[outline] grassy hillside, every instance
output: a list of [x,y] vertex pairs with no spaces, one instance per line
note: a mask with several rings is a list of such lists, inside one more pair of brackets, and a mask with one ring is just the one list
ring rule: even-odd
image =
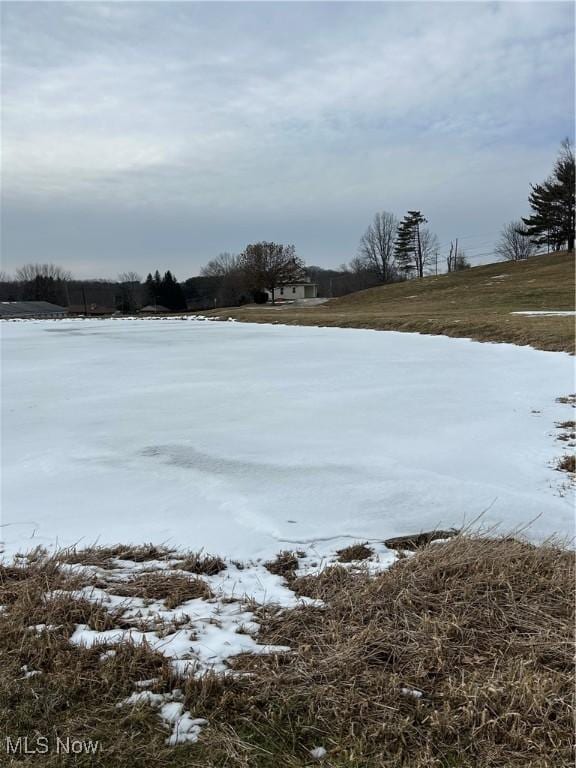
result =
[[[558,253],[536,257],[522,263],[500,263],[477,267],[463,272],[432,277],[368,289],[309,308],[284,306],[252,306],[225,310],[227,316],[243,321],[364,328],[419,332],[471,338],[479,340],[528,344],[545,350],[574,351],[574,317],[514,315],[510,313],[531,310],[574,310],[574,253]],[[222,315],[224,310],[220,309],[207,314]]]

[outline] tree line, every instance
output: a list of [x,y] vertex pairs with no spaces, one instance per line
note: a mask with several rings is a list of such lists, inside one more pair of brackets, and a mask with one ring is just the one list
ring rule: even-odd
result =
[[566,250],[573,251],[575,239],[575,195],[576,181],[574,149],[569,139],[565,139],[562,143],[551,174],[546,180],[539,184],[532,184],[528,200],[532,213],[518,220],[512,221],[505,225],[496,248],[496,254],[503,260],[520,261],[528,258],[544,248],[546,252]]
[[[376,213],[360,239],[356,254],[349,262],[334,269],[306,265],[297,254],[294,246],[265,241],[248,244],[240,254],[223,253],[207,262],[198,276],[179,282],[171,271],[149,273],[144,282],[137,272],[121,272],[116,280],[74,280],[70,272],[54,264],[27,264],[17,270],[14,279],[0,272],[0,301],[41,300],[86,311],[95,305],[127,314],[145,307],[175,311],[237,305],[252,302],[276,301],[279,287],[288,283],[309,279],[317,284],[319,295],[328,297],[342,295],[376,285],[423,277],[431,273],[459,271],[470,267],[470,260],[454,238],[443,258],[438,238],[431,230],[423,212],[409,209],[401,219],[387,210]],[[531,185],[528,201],[531,213],[504,226],[493,250],[497,258],[520,262],[541,251],[574,250],[575,212],[575,158],[572,144],[567,138],[562,144],[550,176],[541,183]]]

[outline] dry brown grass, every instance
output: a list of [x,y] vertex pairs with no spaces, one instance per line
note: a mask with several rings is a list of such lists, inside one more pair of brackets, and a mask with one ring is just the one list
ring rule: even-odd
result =
[[275,559],[264,564],[268,571],[276,575],[280,575],[289,581],[294,578],[299,567],[299,556],[303,556],[304,552],[294,552],[287,550],[279,552]]
[[572,454],[568,454],[560,458],[557,463],[557,470],[573,474],[576,472],[576,455]]
[[115,568],[114,561],[118,559],[136,562],[143,562],[157,560],[166,560],[173,557],[175,550],[171,548],[149,544],[127,546],[118,544],[113,546],[94,546],[82,549],[72,548],[60,551],[57,556],[58,561],[70,564],[89,565],[108,569]]
[[[136,681],[156,678],[153,691],[164,692],[184,683],[173,678],[166,659],[146,646],[119,645],[116,655],[101,659],[102,649],[73,647],[67,641],[77,622],[104,630],[116,617],[70,592],[84,585],[82,574],[59,569],[57,560],[39,556],[21,566],[3,565],[0,572],[0,648],[0,721],[3,734],[46,735],[99,740],[102,748],[97,755],[78,755],[68,761],[57,755],[6,756],[0,743],[1,766],[108,768],[301,768],[312,764],[308,749],[320,745],[329,751],[323,764],[332,768],[521,768],[562,768],[571,764],[574,600],[574,554],[555,545],[533,546],[509,539],[496,541],[458,536],[447,543],[429,545],[377,576],[335,565],[318,576],[294,577],[293,589],[324,601],[323,607],[306,606],[290,611],[262,608],[260,641],[291,646],[292,654],[238,657],[234,667],[250,675],[190,679],[185,685],[186,705],[193,715],[210,719],[198,742],[176,748],[166,746],[167,730],[148,707],[118,709],[117,704],[135,690]],[[43,623],[52,627],[39,633],[29,626]],[[42,672],[26,678],[21,667]],[[419,700],[406,690],[423,691]],[[163,576],[189,579],[184,573]],[[151,574],[142,574],[149,586]]]
[[364,543],[356,543],[336,551],[338,562],[347,562],[360,561],[368,559],[374,554],[373,549],[368,546],[368,542]]
[[466,271],[365,290],[310,308],[255,306],[220,309],[204,313],[209,316],[231,317],[239,321],[390,330],[473,338],[482,341],[507,342],[555,351],[574,351],[574,317],[513,315],[512,312],[531,310],[574,310],[574,254],[561,253],[537,257],[521,263],[498,263],[474,268]]
[[[136,681],[156,678],[154,690],[161,692],[172,688],[175,684],[167,658],[147,647],[126,643],[116,648],[116,654],[102,659],[103,647],[83,648],[71,645],[68,640],[77,624],[85,624],[96,631],[116,627],[116,616],[102,607],[74,594],[74,590],[90,584],[82,574],[59,569],[58,558],[38,557],[19,566],[0,566],[0,604],[6,607],[0,612],[0,766],[12,768],[31,765],[54,768],[70,765],[86,768],[147,768],[152,764],[167,768],[186,764],[174,761],[175,750],[165,744],[167,733],[156,714],[150,710],[118,709],[117,705],[135,690]],[[7,755],[5,736],[28,736],[32,750],[39,736],[47,737],[52,748],[49,754]],[[98,754],[58,755],[53,748],[57,737],[99,741],[101,748]],[[27,678],[26,670],[40,673]],[[47,625],[40,631],[34,625]]]
[[176,568],[196,574],[215,575],[224,570],[226,567],[224,560],[220,557],[200,552],[186,554],[185,558],[175,565]]
[[160,571],[158,572],[143,573],[124,581],[118,582],[113,585],[112,590],[116,595],[128,597],[139,597],[154,600],[162,600],[168,609],[172,609],[189,600],[198,598],[209,599],[213,596],[211,591],[206,582],[198,578],[193,578],[177,573],[167,573]]
[[[428,546],[375,578],[336,566],[320,576],[298,579],[296,588],[326,602],[324,608],[308,607],[264,617],[263,637],[269,642],[291,645],[294,653],[273,657],[243,657],[236,666],[251,675],[223,681],[212,677],[190,681],[187,691],[189,705],[209,718],[212,725],[203,736],[201,757],[192,766],[303,766],[311,763],[307,750],[320,744],[328,750],[326,765],[361,768],[411,767],[554,768],[572,765],[572,740],[574,555],[556,546],[535,547],[512,540],[492,541],[459,537],[446,544]],[[422,691],[420,700],[401,689]]]

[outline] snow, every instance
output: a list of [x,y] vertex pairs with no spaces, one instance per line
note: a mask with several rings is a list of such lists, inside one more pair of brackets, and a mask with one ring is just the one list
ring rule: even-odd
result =
[[203,577],[210,587],[220,598],[237,599],[248,596],[260,603],[272,602],[281,607],[294,607],[297,601],[294,594],[286,585],[281,576],[270,573],[264,566],[253,563],[240,568],[233,563],[229,563],[225,571],[213,576]]
[[[2,534],[6,555],[36,547],[153,542],[216,553],[233,560],[270,558],[281,549],[299,548],[318,561],[354,541],[381,542],[383,538],[434,528],[460,527],[480,517],[483,526],[500,525],[505,532],[531,523],[527,533],[536,540],[554,533],[573,535],[572,498],[558,490],[561,479],[552,466],[559,449],[554,439],[555,422],[568,418],[569,408],[554,401],[573,390],[573,360],[566,354],[456,339],[389,332],[149,318],[137,319],[35,321],[2,324],[3,376]],[[245,573],[228,569],[220,579],[222,589],[283,599],[279,576],[272,579],[260,568]],[[207,630],[197,645],[214,641]]]
[[[115,588],[141,574],[143,563],[115,559],[110,569],[68,564],[65,569],[88,580],[97,575],[100,587],[88,585],[74,591],[55,590],[44,595],[45,602],[67,595],[73,599],[85,599],[97,604],[114,615],[118,626],[102,631],[97,631],[84,624],[77,624],[68,641],[73,645],[87,647],[113,647],[123,643],[146,645],[169,659],[173,672],[179,676],[201,674],[209,670],[221,673],[229,672],[228,659],[242,653],[261,654],[290,652],[290,647],[261,644],[256,640],[260,627],[252,610],[254,604],[272,603],[280,609],[287,609],[306,604],[322,605],[318,601],[298,596],[289,589],[281,577],[273,574],[260,564],[248,562],[241,568],[230,561],[218,575],[188,575],[192,579],[203,579],[210,588],[211,597],[188,600],[173,608],[168,608],[163,601],[115,594]],[[163,563],[163,576],[177,575],[180,579],[185,573],[177,567],[181,561],[174,559]],[[145,686],[155,681],[142,681],[136,685]],[[303,573],[307,573],[306,558],[303,558]],[[103,662],[110,655],[109,651],[100,657]]]
[[[304,604],[319,604],[309,598],[297,597],[278,576],[272,574],[258,564],[248,564],[242,570],[230,562],[224,572],[216,576],[200,575],[193,577],[203,579],[210,587],[213,596],[207,599],[197,598],[186,601],[174,608],[167,608],[162,600],[146,600],[140,597],[127,597],[114,594],[114,586],[139,573],[141,564],[124,561],[123,569],[99,569],[100,587],[87,586],[69,593],[59,589],[44,595],[46,601],[67,594],[74,599],[86,599],[117,615],[121,626],[97,632],[84,624],[78,624],[68,641],[73,645],[87,647],[98,647],[116,646],[122,643],[144,644],[168,658],[175,673],[179,675],[201,674],[209,670],[223,673],[228,671],[227,660],[241,653],[261,654],[290,652],[289,647],[261,644],[255,639],[260,628],[253,612],[246,607],[247,600],[262,604],[268,602],[282,608],[291,608]],[[77,575],[93,576],[92,568],[78,565],[73,568]],[[164,572],[181,576],[183,571],[171,570]]]
[[510,314],[518,315],[535,316],[576,316],[576,311],[544,310],[532,310],[530,311],[519,311],[511,312]]
[[27,665],[23,665],[20,670],[24,673],[22,678],[26,679],[37,675],[42,674],[42,672],[38,670],[29,670]]
[[414,698],[418,699],[423,696],[423,692],[417,689],[402,687],[400,690],[401,694]]
[[157,651],[169,658],[174,672],[179,675],[201,674],[207,670],[224,673],[228,668],[226,662],[231,657],[242,653],[261,654],[290,652],[290,647],[258,644],[252,635],[239,632],[239,629],[249,629],[255,634],[260,626],[253,621],[253,614],[249,612],[241,612],[236,605],[226,616],[222,611],[225,605],[214,603],[214,615],[212,622],[193,620],[184,628],[165,634],[160,631],[143,631],[132,628],[126,629],[117,628],[103,631],[93,630],[86,625],[78,625],[68,641],[73,645],[90,648],[95,646],[118,645],[125,643],[136,645],[146,644],[150,649]]
[[171,746],[187,742],[197,742],[201,727],[207,725],[208,721],[202,718],[192,718],[190,714],[184,711],[184,704],[176,699],[181,698],[181,692],[177,689],[167,694],[155,694],[149,691],[134,692],[118,706],[136,706],[144,704],[157,708],[159,716],[172,730],[171,735],[166,739],[166,743]]

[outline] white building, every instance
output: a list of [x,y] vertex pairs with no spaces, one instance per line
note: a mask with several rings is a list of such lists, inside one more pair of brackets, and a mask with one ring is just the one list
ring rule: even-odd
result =
[[[306,299],[313,299],[317,298],[317,285],[308,279],[301,279],[275,288],[274,293],[274,297],[275,301],[290,301]],[[270,290],[265,290],[270,302],[272,298]]]

